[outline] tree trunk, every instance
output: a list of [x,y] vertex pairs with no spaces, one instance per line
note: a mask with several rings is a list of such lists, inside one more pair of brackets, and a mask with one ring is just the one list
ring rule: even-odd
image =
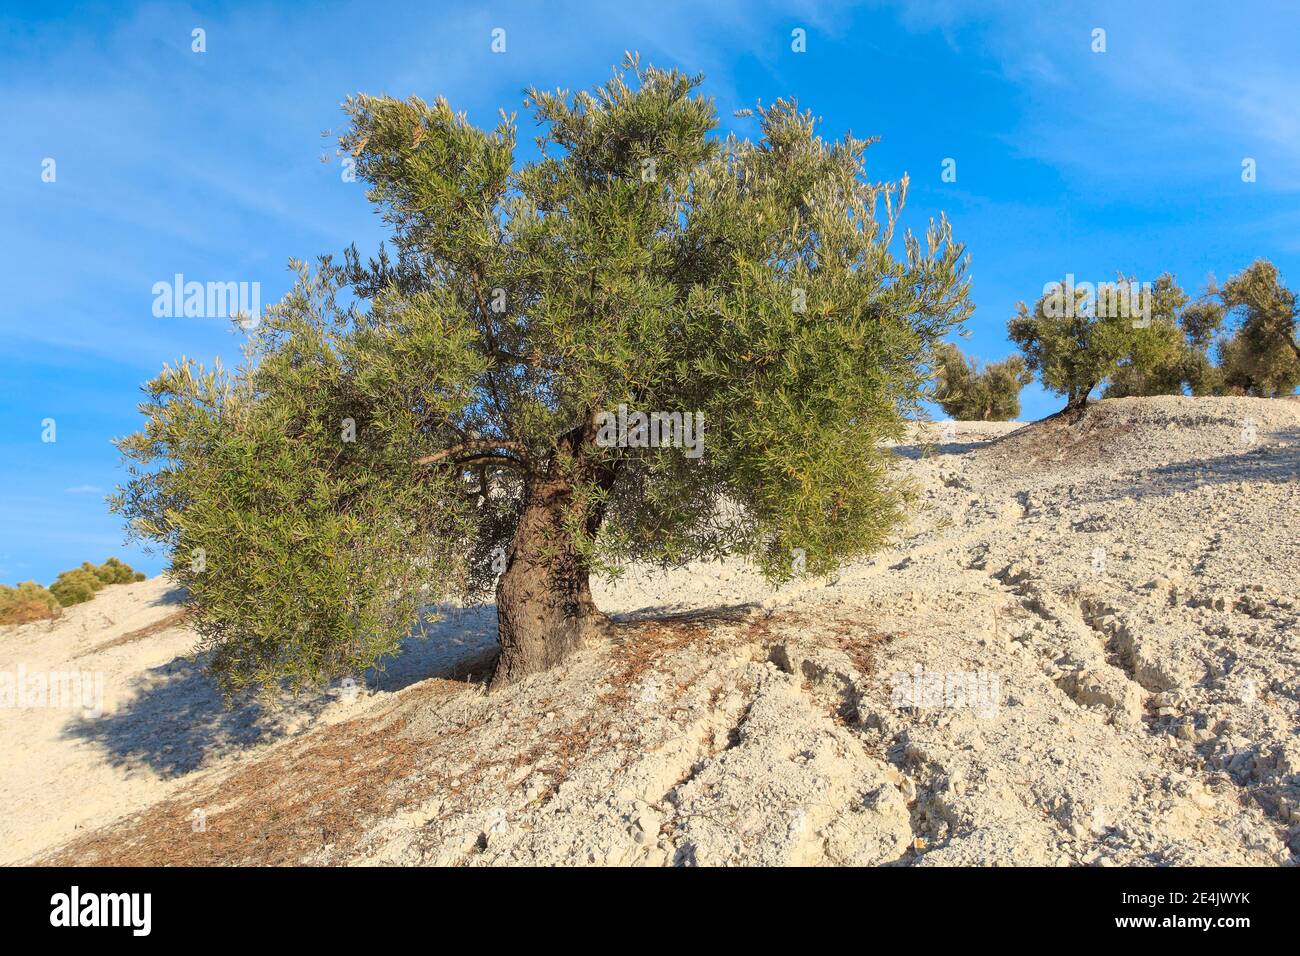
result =
[[560,663],[593,636],[607,632],[610,625],[607,617],[597,609],[591,598],[588,569],[563,532],[562,520],[572,500],[572,489],[567,479],[541,478],[527,481],[519,523],[509,548],[506,567],[497,584],[498,633],[501,651],[490,685],[493,690]]

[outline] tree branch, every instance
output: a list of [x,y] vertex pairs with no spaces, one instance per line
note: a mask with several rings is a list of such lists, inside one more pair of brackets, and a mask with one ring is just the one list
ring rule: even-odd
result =
[[[443,463],[463,464],[459,456],[470,456],[467,460],[488,459],[504,460],[514,464],[528,464],[528,449],[520,443],[503,440],[482,439],[467,442],[415,460],[415,465],[427,465]],[[515,454],[501,453],[502,449]]]
[[489,356],[520,364],[527,364],[527,359],[500,347],[497,340],[491,312],[484,299],[482,291],[482,278],[477,268],[470,268],[471,287],[476,303],[477,309],[483,320],[486,343],[486,351]]

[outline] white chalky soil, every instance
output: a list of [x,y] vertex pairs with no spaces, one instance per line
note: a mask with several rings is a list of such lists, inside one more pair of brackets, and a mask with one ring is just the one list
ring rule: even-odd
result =
[[354,839],[303,853],[305,862],[644,864],[1288,864],[1300,851],[1300,401],[1161,397],[1100,402],[1078,423],[956,423],[951,440],[927,453],[901,446],[901,464],[922,484],[922,508],[890,549],[844,568],[837,578],[769,590],[745,568],[724,562],[659,574],[633,572],[596,592],[598,603],[632,621],[680,611],[749,607],[747,617],[715,614],[683,641],[638,648],[635,629],[617,644],[587,649],[565,667],[491,696],[470,682],[433,695],[434,674],[493,645],[492,609],[463,611],[376,676],[270,714],[252,707],[225,712],[203,672],[182,659],[194,637],[181,626],[105,648],[108,643],[175,612],[162,579],[112,588],[55,621],[0,632],[0,672],[80,669],[104,675],[103,716],[48,707],[0,709],[0,863],[40,856],[92,831],[170,796],[208,792],[283,746],[306,746],[322,728],[401,711],[427,765],[390,785],[412,795],[402,812],[356,819]]

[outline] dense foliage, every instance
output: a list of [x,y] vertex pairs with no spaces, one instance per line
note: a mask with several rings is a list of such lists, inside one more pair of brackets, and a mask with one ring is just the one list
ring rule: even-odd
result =
[[1297,321],[1299,313],[1296,293],[1282,285],[1276,266],[1265,260],[1259,260],[1229,280],[1217,294],[1233,331],[1218,344],[1221,380],[1219,391],[1269,397],[1291,394],[1300,384],[1300,346],[1297,342]]
[[934,357],[935,377],[934,399],[949,417],[959,420],[1004,421],[1015,419],[1020,413],[1019,393],[1033,378],[1021,356],[1012,356],[999,362],[986,364],[981,370],[973,358],[967,359],[953,343],[943,343],[936,348]]

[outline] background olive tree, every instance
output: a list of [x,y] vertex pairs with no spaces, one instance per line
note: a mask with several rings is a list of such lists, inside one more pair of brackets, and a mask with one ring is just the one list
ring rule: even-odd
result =
[[1017,304],[1017,315],[1008,324],[1008,336],[1023,352],[1028,370],[1038,373],[1045,389],[1066,396],[1068,410],[1082,409],[1094,390],[1109,382],[1122,382],[1120,389],[1148,387],[1146,379],[1176,363],[1183,353],[1183,336],[1175,316],[1188,299],[1168,273],[1151,284],[1149,314],[1138,315],[1112,307],[1118,301],[1131,301],[1137,292],[1136,279],[1121,277],[1112,285],[1100,287],[1095,302],[1087,303],[1084,289],[1075,289],[1075,300],[1070,302],[1066,283],[1044,293],[1030,310],[1023,302]]
[[[1096,316],[1080,309],[1063,316],[1053,293],[1045,293],[1031,312],[1022,302],[1008,327],[1009,335],[1024,351],[1030,369],[1040,373],[1045,387],[1067,396],[1067,407],[1081,407],[1092,390],[1102,385],[1104,398],[1168,394],[1278,396],[1291,394],[1300,383],[1300,344],[1297,339],[1299,312],[1296,294],[1283,284],[1277,268],[1261,258],[1220,286],[1212,278],[1201,296],[1191,300],[1170,274],[1162,275],[1153,285],[1150,325],[1142,328],[1123,316]],[[1120,292],[1125,295],[1133,280],[1120,280]]]
[[[422,606],[447,596],[495,596],[501,649],[494,685],[555,664],[608,623],[592,601],[588,578],[635,559],[671,563],[722,555],[750,556],[770,577],[821,572],[881,544],[900,516],[905,497],[881,440],[900,437],[926,388],[926,360],[933,343],[970,313],[963,251],[942,218],[921,237],[901,235],[901,256],[890,251],[908,183],[873,183],[865,177],[866,140],[822,141],[812,116],[787,100],[753,111],[760,139],[717,138],[714,106],[697,93],[701,78],[642,66],[631,56],[607,83],[589,92],[528,92],[542,157],[519,163],[513,116],[480,130],[446,104],[359,95],[346,103],[351,126],[341,141],[392,232],[394,253],[298,268],[297,286],[253,330],[242,367],[206,369],[187,359],[148,383],[144,430],[120,442],[133,473],[115,503],[138,533],[167,547],[225,688],[316,683],[363,668],[395,650]],[[681,447],[609,447],[597,442],[599,416],[619,407],[703,416],[704,455],[690,458]]]
[[1220,391],[1264,397],[1273,397],[1291,394],[1300,384],[1300,345],[1297,341],[1297,321],[1300,316],[1296,293],[1283,285],[1278,270],[1270,261],[1260,259],[1228,280],[1221,289],[1212,284],[1210,292],[1220,304],[1222,318],[1232,331],[1218,343]]
[[1019,392],[1033,379],[1022,357],[1013,355],[1001,361],[987,364],[980,370],[974,358],[967,358],[954,343],[941,343],[934,351],[935,388],[933,398],[949,417],[958,420],[1005,421],[1015,419],[1020,413]]

